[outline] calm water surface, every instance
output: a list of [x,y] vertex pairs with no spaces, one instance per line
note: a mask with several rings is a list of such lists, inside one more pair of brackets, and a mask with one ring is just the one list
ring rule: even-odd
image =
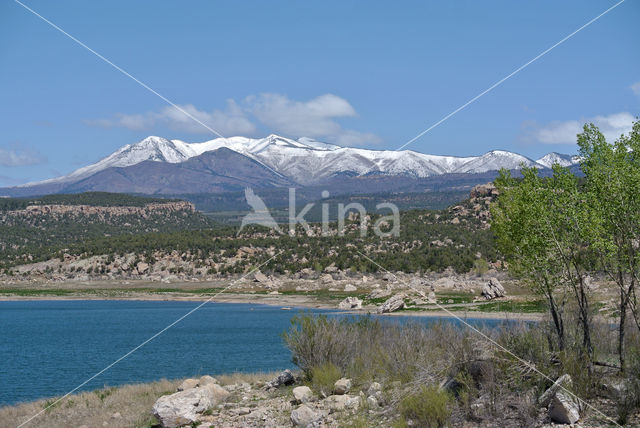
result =
[[[200,304],[195,302],[118,301],[21,301],[17,302],[0,302],[0,406],[18,402],[65,394]],[[209,303],[204,306],[81,388],[86,391],[120,384],[241,371],[250,372],[279,370],[293,367],[290,353],[284,346],[281,335],[290,325],[290,320],[299,310],[284,311],[277,307],[262,305]],[[411,318],[416,321],[435,322],[429,318]],[[393,317],[394,321],[402,321],[405,317]],[[316,313],[329,311],[312,310]]]

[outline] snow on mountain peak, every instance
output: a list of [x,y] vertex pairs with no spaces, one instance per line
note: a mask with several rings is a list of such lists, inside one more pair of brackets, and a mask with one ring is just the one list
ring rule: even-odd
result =
[[575,156],[551,153],[536,161],[515,153],[502,150],[494,150],[479,156],[463,157],[431,155],[408,150],[401,151],[375,150],[339,146],[322,142],[309,138],[291,139],[273,134],[261,139],[242,137],[219,138],[199,143],[190,143],[175,139],[171,140],[156,136],[149,136],[134,144],[127,145],[94,164],[79,169],[68,175],[37,184],[78,181],[110,167],[126,167],[145,161],[179,163],[204,153],[222,148],[227,148],[250,158],[299,184],[312,184],[341,173],[363,175],[372,173],[392,175],[403,175],[420,178],[447,173],[480,173],[504,168],[519,169],[522,164],[547,168],[557,162],[564,166],[576,163]]
[[569,155],[561,154],[556,152],[552,152],[535,161],[539,164],[547,168],[551,168],[554,164],[558,164],[561,166],[566,167],[574,165],[580,163],[580,157],[576,155]]

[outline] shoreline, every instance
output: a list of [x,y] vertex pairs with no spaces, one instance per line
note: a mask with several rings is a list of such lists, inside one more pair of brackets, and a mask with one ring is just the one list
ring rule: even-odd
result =
[[251,304],[271,306],[293,311],[295,310],[314,309],[333,310],[337,313],[360,315],[375,315],[385,317],[449,318],[454,319],[459,318],[463,320],[470,319],[478,319],[512,321],[526,321],[539,322],[544,318],[544,313],[500,312],[463,311],[452,310],[448,312],[440,309],[417,311],[399,311],[391,313],[381,314],[374,313],[376,306],[367,306],[360,310],[341,310],[334,304],[320,301],[313,296],[282,294],[274,295],[234,293],[230,294],[222,294],[214,299],[196,295],[192,296],[169,295],[154,295],[147,293],[136,293],[130,297],[124,296],[74,295],[59,296],[55,295],[39,296],[26,296],[0,295],[0,302],[19,301],[113,301],[200,302],[236,304]]

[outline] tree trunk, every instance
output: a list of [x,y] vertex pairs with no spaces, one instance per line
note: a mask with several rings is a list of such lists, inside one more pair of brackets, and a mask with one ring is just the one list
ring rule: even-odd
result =
[[557,305],[553,296],[549,291],[548,295],[549,305],[551,314],[554,324],[558,338],[558,346],[560,351],[564,350],[565,346],[564,329],[563,321],[561,315],[557,309]]
[[624,346],[625,334],[626,312],[627,308],[625,294],[623,288],[620,291],[620,314],[619,329],[618,346],[618,350],[620,366],[620,371],[624,373],[625,363],[625,351]]

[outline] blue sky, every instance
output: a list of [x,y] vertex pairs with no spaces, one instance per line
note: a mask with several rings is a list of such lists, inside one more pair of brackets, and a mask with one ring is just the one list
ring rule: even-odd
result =
[[[342,1],[305,2],[283,1],[105,2],[24,0],[26,4],[225,136],[237,135],[260,136],[275,133],[291,137],[311,136],[320,140],[379,149],[395,149],[509,73],[613,5],[611,1],[363,2]],[[0,148],[0,185],[10,185],[57,176],[102,158],[123,145],[154,135],[199,142],[216,137],[210,131],[168,108],[168,104],[46,24],[13,1],[0,2],[0,94],[2,101]],[[406,148],[426,153],[474,156],[492,149],[507,149],[535,158],[553,150],[573,154],[575,129],[586,120],[594,120],[612,135],[624,131],[640,112],[640,31],[640,2],[629,0]]]

